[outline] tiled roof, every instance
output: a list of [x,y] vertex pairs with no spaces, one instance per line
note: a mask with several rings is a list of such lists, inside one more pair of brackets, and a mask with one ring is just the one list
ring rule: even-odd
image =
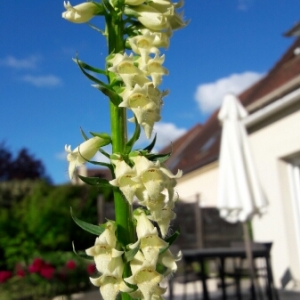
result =
[[[178,152],[174,151],[172,157],[165,163],[171,171],[176,172],[180,169],[186,174],[194,170],[204,166],[218,159],[221,133],[221,127],[217,118],[218,110],[216,110],[201,128],[201,130],[195,131],[195,126],[183,136],[174,142],[176,149],[184,149]],[[251,113],[265,105],[275,101],[284,95],[279,94],[264,101],[259,106],[254,104],[258,104],[260,100],[273,92],[280,87],[284,86],[300,75],[300,55],[294,53],[295,49],[300,48],[300,39],[299,37],[269,72],[266,76],[242,93],[238,97],[246,108],[255,107],[249,112]],[[298,81],[297,86],[289,85],[290,90],[283,91],[287,93],[300,86]],[[192,135],[193,139],[189,139]]]

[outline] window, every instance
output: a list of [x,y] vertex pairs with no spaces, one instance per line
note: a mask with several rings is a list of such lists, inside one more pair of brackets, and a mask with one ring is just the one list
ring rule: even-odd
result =
[[298,250],[300,253],[300,158],[296,158],[298,159],[293,159],[292,163],[289,164],[288,168],[290,180],[290,185],[292,201],[294,217],[296,224],[295,222],[296,235]]

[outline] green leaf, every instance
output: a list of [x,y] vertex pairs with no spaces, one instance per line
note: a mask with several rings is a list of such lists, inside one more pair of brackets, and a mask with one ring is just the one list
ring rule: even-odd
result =
[[95,84],[97,85],[91,85],[94,87],[98,89],[99,90],[111,100],[115,106],[118,106],[121,102],[120,98],[111,88],[105,87],[99,84]]
[[91,261],[94,261],[94,259],[89,256],[84,253],[86,252],[79,253],[76,251],[75,246],[73,241],[72,240],[72,245],[73,251],[77,256]]
[[180,234],[180,229],[177,230],[169,237],[164,240],[168,243],[169,243],[170,246],[173,244]]
[[140,247],[140,241],[135,248],[125,252],[124,255],[125,262],[130,262],[134,257],[138,251]]
[[84,140],[88,140],[89,139],[81,127],[80,126],[81,135],[83,136]]
[[156,267],[156,271],[161,274],[163,275],[167,269],[165,266],[159,263],[157,263]]
[[110,158],[110,154],[109,154],[101,148],[98,150],[98,151],[105,156],[105,157]]
[[95,137],[99,137],[103,139],[105,139],[109,141],[108,144],[111,143],[111,139],[110,135],[106,133],[102,133],[90,132],[91,135]]
[[165,251],[169,249],[169,248],[174,242],[178,237],[180,233],[180,230],[177,230],[174,234],[166,239],[165,240],[168,244],[169,245],[164,248],[161,248],[159,252],[159,254],[161,254],[165,252]]
[[[124,268],[123,272],[122,277],[124,281],[125,285],[132,289],[132,292],[137,290],[139,286],[131,284],[125,281],[124,278],[126,278],[130,276],[131,275],[132,275],[131,269],[130,266],[129,262],[124,264]],[[130,294],[125,293],[124,291],[124,294],[126,294],[130,297],[127,298],[129,299],[133,299],[128,295]]]
[[109,90],[110,89],[109,85],[106,84],[100,80],[90,74],[84,70],[84,69],[79,62],[78,58],[74,58],[76,59],[73,59],[78,65],[81,70],[86,77],[100,86]]
[[113,167],[112,166],[112,165],[107,163],[95,161],[87,161],[90,163],[95,165],[99,165],[109,168]]
[[142,150],[145,150],[149,152],[151,152],[154,147],[156,142],[157,135],[156,133],[151,143],[145,148]]
[[107,33],[103,30],[97,27],[89,22],[87,22],[87,25],[91,26],[90,27],[98,32],[104,36],[107,36]]
[[149,160],[154,161],[160,161],[158,162],[162,163],[169,159],[170,155],[171,157],[171,151],[170,153],[164,154],[150,154],[146,155]]
[[113,186],[109,184],[109,182],[105,179],[104,179],[97,177],[86,177],[79,175],[77,176],[84,182],[90,185],[96,186],[107,187],[113,188]]
[[70,213],[72,218],[76,224],[84,230],[92,234],[100,236],[98,235],[102,234],[105,229],[105,224],[101,225],[100,226],[88,223],[84,221],[80,220],[74,216],[72,212],[72,208],[70,208]]
[[106,15],[106,11],[103,5],[103,4],[93,1],[90,2],[94,3],[98,8],[97,15]]
[[133,146],[138,139],[139,139],[141,130],[140,126],[137,121],[136,117],[134,117],[135,121],[135,130],[133,135],[130,140],[126,143],[125,148],[125,152],[126,154],[130,153],[130,150],[131,152]]
[[73,59],[73,61],[79,65],[84,69],[100,74],[107,76],[107,72],[105,70],[99,69],[89,65],[82,61],[77,59]]

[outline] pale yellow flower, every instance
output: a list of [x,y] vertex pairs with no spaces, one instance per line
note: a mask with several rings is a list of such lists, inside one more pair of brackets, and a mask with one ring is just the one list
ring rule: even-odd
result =
[[115,249],[117,241],[115,234],[116,228],[116,224],[112,221],[108,221],[106,224],[106,228],[100,236],[96,238],[95,245],[87,249],[86,250],[86,254],[93,257],[98,271],[105,274],[110,274],[116,272],[117,268],[120,268],[120,273],[123,269],[123,262],[122,257],[123,251],[118,251],[120,250]]
[[130,263],[131,268],[132,272],[132,276],[123,279],[130,284],[137,285],[139,290],[143,296],[142,299],[148,300],[155,299],[161,299],[159,298],[165,291],[165,289],[160,288],[159,285],[163,278],[163,275],[162,275],[156,271],[156,266],[150,263],[144,257],[141,251],[139,251],[134,258]]
[[101,147],[106,145],[110,143],[110,139],[107,138],[107,139],[96,136],[87,140],[81,144],[72,151],[70,145],[65,145],[65,151],[69,154],[67,155],[67,159],[69,162],[69,174],[70,180],[73,176],[74,172],[76,168],[77,167],[85,163],[93,158],[99,149]]
[[167,17],[163,14],[154,8],[148,5],[141,5],[132,8],[138,15],[137,20],[143,25],[147,28],[154,31],[159,31],[168,29],[169,26]]
[[[173,180],[182,177],[182,172],[183,171],[179,170],[176,175],[172,174],[169,170],[160,165],[160,161],[153,162],[149,160],[145,157],[140,155],[135,155],[130,158],[134,161],[136,168],[137,172],[137,176],[142,183],[145,187],[150,197],[151,198],[155,198],[165,189],[167,189],[168,193],[172,195],[174,194],[173,189],[175,183],[177,182]],[[172,182],[172,184],[169,183]]]
[[140,64],[139,63],[139,68],[144,72],[146,76],[151,76],[152,80],[153,86],[156,87],[161,84],[163,74],[164,75],[168,75],[169,71],[164,67],[162,65],[164,61],[165,57],[164,55],[160,56],[160,57],[156,54],[154,58],[147,57],[147,59],[145,60],[139,60]]
[[124,55],[119,53],[118,52],[115,56],[108,61],[112,64],[112,67],[108,68],[108,71],[116,73],[123,81],[127,88],[131,89],[135,84],[142,86],[146,83],[150,82],[150,81],[139,68],[134,65],[134,58],[131,53],[130,57],[125,53]]
[[143,34],[141,35],[146,35],[154,36],[153,45],[154,46],[158,48],[162,47],[163,48],[167,49],[169,47],[171,31],[163,32],[158,32],[152,31],[146,28],[142,28],[138,30]]
[[112,162],[115,166],[115,174],[116,178],[110,181],[110,184],[114,186],[118,186],[122,192],[129,203],[132,204],[134,197],[138,191],[144,187],[138,182],[132,180],[132,178],[137,176],[136,175],[135,167],[131,168],[124,160],[120,159],[111,159]]
[[94,17],[97,13],[99,9],[97,5],[92,2],[88,2],[82,3],[73,7],[70,3],[69,1],[64,1],[64,6],[66,10],[66,11],[62,13],[62,17],[71,22],[76,23],[83,23],[87,22]]
[[157,229],[148,218],[145,213],[142,209],[139,209],[134,212],[134,217],[137,221],[136,230],[138,238],[138,241],[134,244],[129,247],[134,248],[139,244],[145,259],[150,264],[156,265],[159,253],[160,250],[167,247],[168,243],[161,239],[158,235]]
[[128,41],[133,51],[137,54],[141,55],[142,60],[145,62],[148,55],[151,53],[159,54],[159,52],[158,48],[153,46],[154,44],[155,36],[150,34],[151,33],[147,33],[145,34],[136,36],[128,38]]
[[162,102],[162,93],[158,92],[152,88],[152,84],[146,84],[142,87],[136,84],[132,90],[127,88],[120,94],[123,99],[119,106],[124,107],[130,108],[133,112],[138,122],[143,128],[147,137],[150,138],[152,133],[153,127],[155,122],[158,122],[161,118],[160,113]]

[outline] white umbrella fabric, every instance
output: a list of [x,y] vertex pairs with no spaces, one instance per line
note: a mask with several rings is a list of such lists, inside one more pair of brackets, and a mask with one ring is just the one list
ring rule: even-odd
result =
[[262,191],[257,174],[251,152],[243,120],[248,114],[244,107],[240,103],[236,96],[232,94],[227,94],[224,98],[223,103],[219,112],[218,118],[222,124],[222,131],[219,164],[219,182],[218,201],[217,206],[220,211],[220,216],[229,222],[234,223],[238,221],[243,222],[250,220],[255,215],[260,215],[266,211],[267,201]]
[[231,94],[227,94],[224,98],[218,117],[222,125],[222,131],[220,152],[219,161],[219,182],[218,201],[217,206],[220,212],[220,216],[228,222],[234,223],[239,221],[243,223],[245,246],[247,257],[249,264],[252,286],[254,293],[256,299],[257,283],[256,285],[249,232],[247,221],[251,220],[254,215],[262,215],[266,210],[268,203],[262,191],[254,164],[243,120],[248,114],[235,95]]

